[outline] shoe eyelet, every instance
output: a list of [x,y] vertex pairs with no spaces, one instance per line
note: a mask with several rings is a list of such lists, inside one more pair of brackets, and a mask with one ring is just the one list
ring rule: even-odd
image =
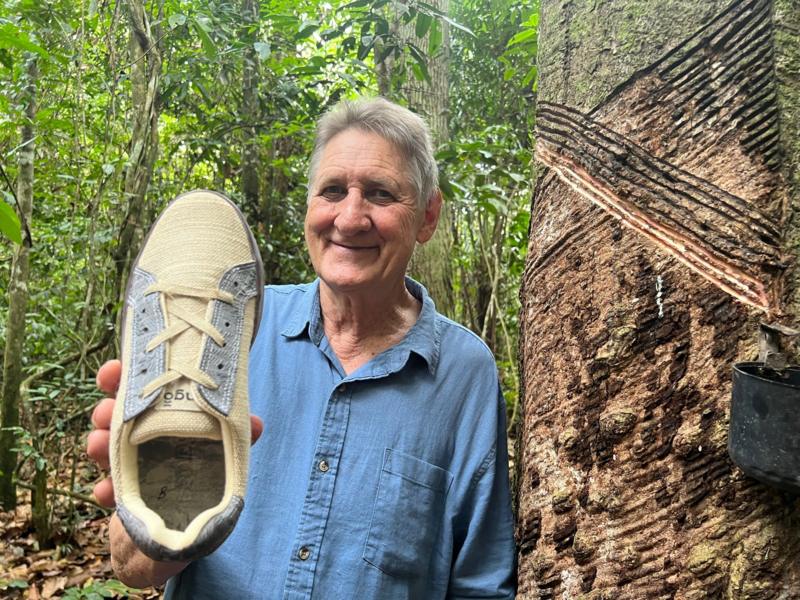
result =
[[238,287],[238,282],[234,281],[233,284],[234,287]]
[[219,363],[217,366],[218,369],[222,369],[224,368],[224,364],[223,363]]
[[143,327],[143,332],[148,332],[149,330],[149,328],[147,327]]
[[229,322],[225,322],[225,326],[226,328],[230,326],[230,323]]

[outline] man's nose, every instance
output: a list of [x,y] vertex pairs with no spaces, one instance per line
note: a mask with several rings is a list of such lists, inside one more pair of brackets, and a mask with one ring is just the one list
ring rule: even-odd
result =
[[369,215],[369,203],[358,188],[349,188],[346,197],[341,200],[337,203],[338,211],[335,222],[337,228],[346,233],[356,233],[369,230],[372,225],[371,219]]

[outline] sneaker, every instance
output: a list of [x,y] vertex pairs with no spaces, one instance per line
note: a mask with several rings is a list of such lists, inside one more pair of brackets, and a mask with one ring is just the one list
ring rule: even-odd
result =
[[256,243],[240,211],[226,197],[211,191],[192,191],[171,202],[152,227],[131,270],[123,311],[121,343],[122,373],[111,428],[110,456],[118,516],[136,545],[148,556],[159,561],[193,560],[214,551],[230,534],[243,508],[251,434],[248,400],[248,354],[259,325],[263,287],[262,265]]

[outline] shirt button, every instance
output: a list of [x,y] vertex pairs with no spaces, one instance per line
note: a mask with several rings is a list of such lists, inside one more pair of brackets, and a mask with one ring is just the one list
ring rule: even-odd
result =
[[300,560],[304,561],[308,559],[309,558],[311,554],[311,550],[306,546],[302,546],[298,551],[297,555]]
[[329,471],[330,467],[329,463],[325,460],[321,460],[318,464],[318,468],[321,472],[325,473],[325,472]]

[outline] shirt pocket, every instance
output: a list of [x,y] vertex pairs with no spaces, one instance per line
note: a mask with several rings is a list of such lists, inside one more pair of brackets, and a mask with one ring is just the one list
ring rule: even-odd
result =
[[444,517],[446,496],[453,479],[452,474],[444,469],[409,455],[387,448],[384,452],[383,463],[371,521],[363,556],[365,561],[390,575],[409,578],[423,576],[427,571],[434,545]]

